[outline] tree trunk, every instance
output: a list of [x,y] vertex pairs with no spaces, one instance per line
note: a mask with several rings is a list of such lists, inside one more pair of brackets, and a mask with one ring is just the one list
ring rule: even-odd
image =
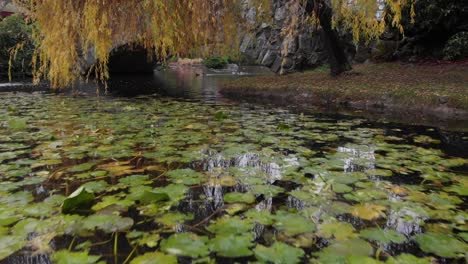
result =
[[313,1],[312,7],[316,15],[319,19],[322,30],[322,35],[324,39],[328,54],[329,58],[329,62],[331,71],[331,75],[335,76],[347,71],[351,70],[351,66],[347,58],[337,32],[333,29],[332,24],[332,13],[333,11],[327,3],[323,0],[309,0],[309,3]]

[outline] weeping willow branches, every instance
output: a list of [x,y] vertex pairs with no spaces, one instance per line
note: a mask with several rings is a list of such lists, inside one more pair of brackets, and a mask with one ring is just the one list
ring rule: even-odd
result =
[[[182,56],[193,56],[206,54],[213,51],[226,52],[237,50],[239,26],[242,25],[240,1],[234,0],[66,0],[14,0],[17,4],[25,9],[29,18],[36,23],[37,29],[34,35],[37,47],[33,64],[36,82],[42,78],[49,79],[53,87],[64,87],[73,83],[81,75],[80,62],[90,53],[97,59],[93,69],[96,77],[102,80],[109,78],[107,66],[110,50],[125,43],[136,43],[164,58],[170,54]],[[335,26],[341,26],[352,31],[357,41],[360,37],[367,39],[375,38],[382,33],[385,27],[385,20],[375,16],[379,12],[384,12],[383,17],[391,13],[393,26],[401,27],[401,8],[416,0],[290,0],[298,6],[306,4],[311,1],[320,9],[320,5],[329,5],[333,10],[333,21]],[[269,14],[270,0],[250,0],[250,4],[258,7],[258,15]],[[307,16],[318,17],[313,13],[289,18],[290,35]],[[381,8],[382,1],[386,8]]]

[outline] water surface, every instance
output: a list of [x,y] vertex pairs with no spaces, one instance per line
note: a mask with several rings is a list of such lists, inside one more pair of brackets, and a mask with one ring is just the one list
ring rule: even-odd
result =
[[[79,263],[116,262],[149,263],[143,261],[217,263],[246,263],[251,262],[302,263],[465,263],[468,234],[466,199],[468,194],[467,133],[445,132],[431,127],[399,125],[373,122],[363,118],[316,114],[309,114],[252,104],[237,104],[220,98],[216,88],[216,78],[192,76],[193,83],[161,85],[156,94],[135,97],[54,95],[43,93],[0,93],[0,258],[2,263],[61,263],[67,260]],[[170,87],[193,87],[185,90],[170,90],[172,97],[157,95]],[[133,88],[132,81],[114,80]],[[174,82],[185,80],[165,76]]]

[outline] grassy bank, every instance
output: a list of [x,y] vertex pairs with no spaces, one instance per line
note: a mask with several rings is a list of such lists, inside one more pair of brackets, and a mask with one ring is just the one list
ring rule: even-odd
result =
[[280,100],[284,103],[291,103],[333,107],[346,107],[358,109],[382,109],[412,111],[421,111],[441,116],[456,115],[466,117],[468,112],[468,62],[453,64],[412,64],[390,63],[355,65],[353,71],[338,77],[331,77],[326,68],[283,76],[267,76],[247,77],[225,82],[222,88],[222,94],[233,97],[255,97],[259,99]]

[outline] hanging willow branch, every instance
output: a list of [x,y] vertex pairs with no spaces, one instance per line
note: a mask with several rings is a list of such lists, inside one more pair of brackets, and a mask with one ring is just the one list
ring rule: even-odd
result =
[[[188,56],[202,56],[214,51],[225,52],[238,51],[238,40],[239,26],[243,24],[240,14],[241,10],[240,1],[233,0],[61,0],[13,0],[20,6],[26,10],[26,14],[37,26],[33,36],[37,45],[33,67],[36,82],[44,78],[50,80],[53,87],[65,87],[76,81],[81,75],[80,63],[90,54],[97,60],[93,68],[95,77],[104,81],[109,77],[107,66],[110,52],[113,48],[128,43],[138,44],[164,58],[169,55]],[[333,8],[333,24],[352,31],[357,42],[360,38],[369,39],[377,38],[385,28],[385,20],[376,18],[376,13],[380,10],[379,3],[383,1],[388,8],[383,10],[384,16],[392,15],[392,26],[401,28],[401,11],[404,6],[412,4],[416,0],[313,0],[318,6],[327,4]],[[270,0],[251,0],[251,5],[257,7],[257,15],[270,15]],[[315,11],[302,17],[290,18],[287,24],[290,29],[288,34],[294,34],[299,24],[305,21],[304,17],[316,17]],[[308,0],[289,0],[298,4],[306,2]]]

